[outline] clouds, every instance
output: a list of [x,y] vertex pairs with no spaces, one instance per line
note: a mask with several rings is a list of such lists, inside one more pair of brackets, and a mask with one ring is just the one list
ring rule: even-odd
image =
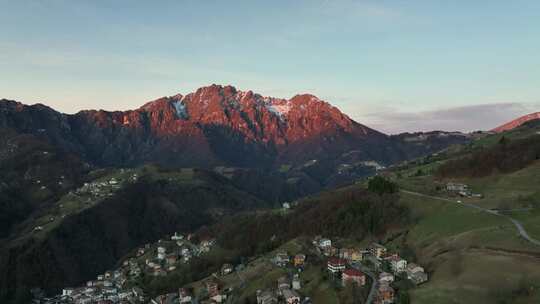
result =
[[511,120],[523,115],[540,110],[540,104],[524,103],[496,103],[492,104],[482,104],[439,109],[435,110],[414,112],[410,111],[405,112],[388,107],[384,107],[378,111],[366,114],[359,118],[359,121],[381,131],[392,134],[403,132],[426,131],[436,130],[455,131],[460,131],[489,130]]

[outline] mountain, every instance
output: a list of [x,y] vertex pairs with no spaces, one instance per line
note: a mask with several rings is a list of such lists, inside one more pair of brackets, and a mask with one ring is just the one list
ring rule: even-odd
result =
[[82,159],[98,166],[135,166],[150,162],[179,167],[192,166],[210,168],[221,165],[238,167],[277,168],[282,165],[292,165],[313,160],[335,159],[352,152],[347,158],[351,161],[372,161],[387,165],[413,157],[432,152],[428,147],[420,151],[408,149],[409,145],[356,122],[326,102],[310,94],[297,95],[289,99],[265,97],[250,91],[240,91],[231,86],[210,85],[185,96],[179,94],[171,97],[164,97],[148,103],[136,110],[110,112],[101,110],[82,111],[73,115],[62,114],[42,105],[27,106],[17,102],[4,100],[0,102],[0,127],[9,128],[43,138],[66,151],[80,155]]
[[511,130],[516,128],[530,121],[539,120],[540,120],[540,112],[538,112],[534,113],[528,114],[506,123],[498,127],[493,129],[492,131],[498,133]]

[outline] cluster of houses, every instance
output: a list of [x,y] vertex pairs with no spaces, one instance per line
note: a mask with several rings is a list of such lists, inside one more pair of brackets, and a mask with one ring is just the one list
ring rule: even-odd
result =
[[152,248],[148,243],[144,247],[138,248],[136,255],[137,258],[144,259],[145,271],[152,276],[165,276],[170,272],[176,270],[178,263],[189,263],[192,258],[200,255],[209,252],[215,243],[215,239],[209,238],[200,241],[198,245],[194,244],[192,241],[193,234],[190,234],[186,237],[177,233],[170,237],[170,241],[165,241],[159,240],[156,249]]
[[[88,281],[83,287],[63,289],[62,294],[49,299],[42,295],[34,298],[34,304],[112,304],[121,303],[130,304],[149,303],[142,289],[137,286],[139,277],[144,273],[153,276],[163,276],[176,269],[178,263],[188,263],[193,257],[210,251],[216,240],[210,238],[200,241],[197,245],[191,242],[192,235],[185,236],[175,233],[169,240],[159,240],[155,246],[147,244],[137,249],[135,256],[124,261],[118,269],[106,272],[97,276],[96,280]],[[169,295],[161,296],[159,303],[190,303],[192,302],[160,302],[165,299],[170,299]],[[176,296],[173,299],[188,298],[186,291]],[[151,303],[157,300],[151,298]]]
[[279,303],[296,304],[304,304],[311,303],[310,298],[306,298],[302,299],[301,295],[297,292],[301,289],[301,282],[298,274],[295,274],[292,280],[286,276],[280,277],[277,281],[277,285],[275,290],[258,290],[256,296],[257,300],[257,304],[275,304]]
[[[81,187],[74,191],[76,195],[89,195],[96,198],[104,197],[108,196],[112,196],[114,192],[120,188],[122,180],[113,177],[108,180],[104,181],[96,181],[89,183],[84,183],[82,187]],[[136,173],[134,173],[129,179],[135,182],[138,178]]]
[[83,286],[75,288],[64,288],[61,294],[51,298],[47,298],[42,295],[38,296],[34,295],[33,304],[109,304],[120,303],[133,304],[146,303],[146,297],[144,291],[140,288],[136,286],[129,286],[128,282],[132,273],[132,264],[125,265],[113,271],[108,271],[103,274],[97,276],[96,280],[89,281]]
[[286,251],[281,251],[276,253],[271,262],[278,267],[285,268],[292,267],[297,272],[292,277],[287,276],[278,277],[276,289],[272,290],[258,290],[256,296],[258,304],[268,304],[285,303],[290,304],[311,303],[310,298],[302,298],[298,291],[300,290],[302,286],[299,273],[303,271],[306,264],[306,255],[302,253],[299,253],[295,255],[289,255]]
[[458,195],[464,197],[481,198],[484,196],[481,194],[477,193],[473,193],[470,189],[467,184],[450,182],[448,183],[447,183],[445,188],[448,192],[457,194]]
[[334,278],[340,279],[343,286],[350,284],[355,284],[363,287],[366,283],[366,273],[360,269],[367,269],[363,261],[368,261],[373,268],[369,270],[373,272],[372,279],[378,279],[374,287],[377,288],[374,300],[374,303],[381,304],[395,303],[395,290],[391,285],[397,279],[407,278],[416,285],[422,284],[428,280],[428,276],[425,271],[424,268],[414,263],[409,263],[404,259],[395,253],[389,253],[385,246],[375,243],[371,244],[368,248],[364,249],[350,248],[336,248],[332,245],[332,241],[327,238],[318,237],[313,240],[313,243],[321,254],[328,257],[327,262],[327,270]]

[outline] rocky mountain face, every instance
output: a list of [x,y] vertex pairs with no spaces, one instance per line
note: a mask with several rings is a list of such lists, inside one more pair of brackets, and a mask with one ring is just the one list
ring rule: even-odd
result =
[[534,113],[528,114],[506,123],[492,130],[493,132],[497,132],[498,133],[511,130],[516,128],[530,121],[536,120],[540,120],[540,112],[538,112]]
[[23,133],[29,133],[44,138],[66,151],[78,154],[89,163],[105,166],[134,166],[150,162],[173,166],[213,167],[219,165],[261,168],[278,167],[283,164],[292,165],[316,159],[336,158],[353,151],[354,161],[374,161],[385,165],[430,152],[430,149],[410,151],[406,142],[393,138],[355,122],[336,108],[312,95],[297,95],[290,99],[281,99],[261,96],[250,91],[244,92],[229,86],[212,85],[185,96],[179,95],[157,99],[135,110],[121,112],[93,111],[82,111],[73,115],[62,114],[42,105],[27,106],[16,102],[4,100],[0,102],[0,127],[8,127]]
[[[178,95],[153,101],[136,110],[123,112],[83,111],[73,115],[63,115],[43,106],[26,106],[9,102],[2,121],[26,132],[41,132],[53,142],[67,149],[80,152],[90,161],[103,165],[135,165],[149,161],[181,166],[209,166],[221,164],[249,167],[266,166],[281,162],[307,160],[315,155],[334,150],[347,150],[341,145],[360,146],[355,141],[388,141],[386,136],[354,122],[335,108],[311,95],[298,95],[289,100],[268,98],[249,92],[241,92],[232,87],[213,86],[200,89],[186,96]],[[370,149],[364,149],[368,155]]]

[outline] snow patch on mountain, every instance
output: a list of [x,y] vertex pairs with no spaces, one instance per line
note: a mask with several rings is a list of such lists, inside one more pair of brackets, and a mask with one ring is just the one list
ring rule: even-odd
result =
[[172,103],[175,109],[176,115],[177,113],[178,118],[183,119],[188,119],[188,115],[186,105],[181,101],[176,101]]

